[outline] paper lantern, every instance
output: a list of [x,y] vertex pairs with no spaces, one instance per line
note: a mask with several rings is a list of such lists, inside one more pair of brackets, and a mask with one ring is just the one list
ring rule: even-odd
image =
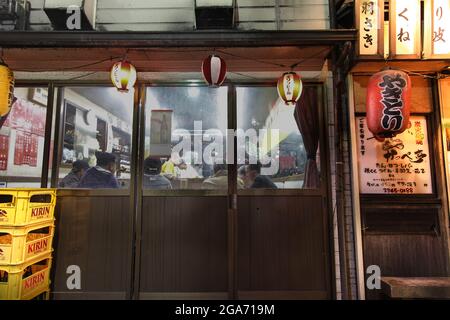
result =
[[389,69],[376,73],[370,78],[367,89],[366,102],[366,117],[368,128],[374,135],[376,139],[382,141],[386,138],[390,138],[405,131],[409,126],[411,95],[411,80],[407,73],[402,71]]
[[287,72],[282,75],[278,80],[277,89],[280,97],[287,105],[296,103],[300,97],[302,92],[303,85],[300,77],[297,73],[293,72]]
[[116,88],[121,92],[128,92],[134,85],[137,79],[137,75],[135,67],[130,63],[126,61],[122,61],[114,64],[111,69],[111,79]]
[[220,57],[215,55],[211,55],[205,59],[202,64],[202,73],[205,80],[209,86],[218,87],[222,85],[226,77],[227,69],[225,61]]
[[9,112],[12,106],[14,97],[14,84],[15,82],[13,72],[9,69],[7,65],[1,62],[0,63],[0,117],[6,116]]

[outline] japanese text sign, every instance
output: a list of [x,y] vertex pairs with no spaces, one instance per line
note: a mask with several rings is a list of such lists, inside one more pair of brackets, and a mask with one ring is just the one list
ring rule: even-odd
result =
[[390,0],[390,51],[391,57],[399,56],[405,58],[421,58],[421,13],[420,0]]
[[450,0],[430,0],[425,2],[425,12],[424,35],[424,58],[450,58]]
[[380,142],[375,139],[368,129],[365,117],[357,117],[356,120],[358,151],[358,161],[359,173],[360,193],[367,194],[428,194],[432,193],[432,184],[426,120],[425,116],[411,116],[410,120],[411,124],[410,128],[393,138]]
[[383,45],[384,39],[383,35],[384,13],[384,1],[378,0],[356,0],[355,4],[357,29],[359,30],[359,38],[358,42],[359,50],[359,54],[368,56],[375,55],[382,55],[383,51]]

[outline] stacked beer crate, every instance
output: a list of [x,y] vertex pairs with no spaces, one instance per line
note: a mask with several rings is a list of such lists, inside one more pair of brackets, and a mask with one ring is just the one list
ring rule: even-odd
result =
[[50,282],[50,271],[52,260],[52,246],[54,231],[54,214],[56,199],[56,191],[52,189],[0,189],[0,300],[28,300],[40,297],[48,298]]

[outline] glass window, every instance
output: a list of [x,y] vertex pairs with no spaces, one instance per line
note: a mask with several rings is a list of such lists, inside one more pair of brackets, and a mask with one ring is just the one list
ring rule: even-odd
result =
[[227,190],[228,184],[228,175],[226,163],[227,101],[227,87],[213,88],[192,86],[190,87],[152,87],[147,89],[146,104],[145,153],[143,188],[148,189],[186,189]]
[[276,87],[237,87],[237,100],[238,152],[237,156],[239,167],[238,171],[239,179],[243,184],[237,187],[243,188],[294,189],[303,188],[307,158],[307,154],[296,116],[296,106],[287,105],[279,98]]
[[34,188],[39,188],[41,185],[42,165],[44,149],[44,142],[48,91],[47,88],[25,87],[15,87],[14,94],[17,99],[5,121],[0,131],[0,187],[17,188],[17,187]]
[[129,188],[131,161],[132,126],[133,104],[133,92],[121,93],[114,88],[102,87],[72,87],[64,89],[63,123],[62,156],[59,174],[59,188],[81,188],[104,189]]

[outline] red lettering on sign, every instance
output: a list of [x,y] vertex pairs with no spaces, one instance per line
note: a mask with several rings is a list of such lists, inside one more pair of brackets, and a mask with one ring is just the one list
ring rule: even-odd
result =
[[33,217],[37,217],[48,216],[50,213],[50,207],[45,207],[43,208],[33,208],[32,211],[31,216]]
[[26,289],[32,289],[36,287],[38,285],[43,282],[45,277],[43,273],[39,273],[41,274],[37,274],[30,277],[25,280],[24,287]]
[[27,250],[27,254],[35,253],[45,251],[48,247],[48,239],[43,239],[39,241],[34,243],[30,243],[28,246]]

